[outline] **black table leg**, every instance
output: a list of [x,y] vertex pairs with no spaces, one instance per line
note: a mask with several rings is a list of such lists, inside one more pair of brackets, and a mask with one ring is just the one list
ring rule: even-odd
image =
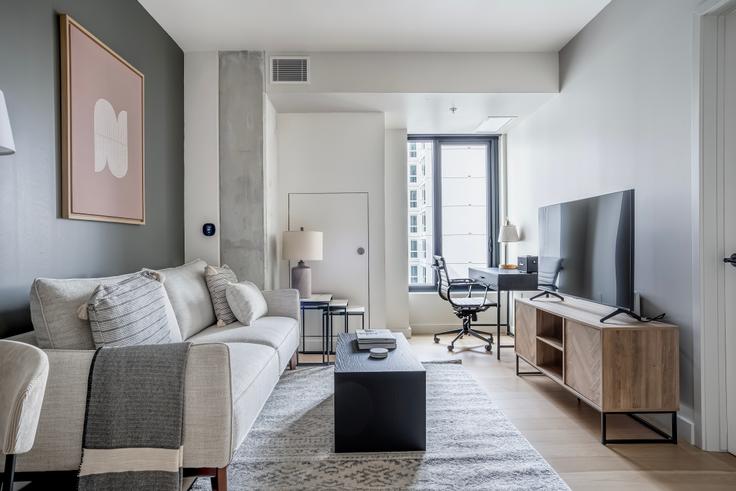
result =
[[497,295],[496,310],[496,324],[497,330],[496,345],[497,359],[500,360],[501,342],[500,334],[501,330],[500,325],[500,312],[501,294],[500,290],[495,291]]

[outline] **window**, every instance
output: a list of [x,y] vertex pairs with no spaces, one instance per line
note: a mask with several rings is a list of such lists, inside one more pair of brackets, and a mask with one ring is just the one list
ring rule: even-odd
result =
[[[484,137],[411,137],[407,147],[408,159],[418,156],[423,178],[412,184],[409,190],[409,232],[412,236],[409,242],[409,291],[431,290],[435,288],[435,276],[431,267],[434,255],[445,256],[450,277],[468,277],[468,268],[498,264],[498,248],[495,241],[498,228],[498,159],[497,155],[498,141],[496,136]],[[409,160],[410,172],[416,161]]]
[[417,181],[417,166],[413,164],[409,166],[409,183],[416,183]]
[[417,191],[412,189],[409,193],[409,207],[412,208],[417,208],[418,204],[417,199]]
[[418,258],[418,241],[414,239],[410,241],[410,258],[414,258],[414,259]]

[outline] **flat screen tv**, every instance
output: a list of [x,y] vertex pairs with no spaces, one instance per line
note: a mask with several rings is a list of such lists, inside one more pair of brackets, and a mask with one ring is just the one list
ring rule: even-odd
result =
[[634,310],[634,189],[547,206],[539,208],[539,280],[540,288],[589,300],[628,311]]

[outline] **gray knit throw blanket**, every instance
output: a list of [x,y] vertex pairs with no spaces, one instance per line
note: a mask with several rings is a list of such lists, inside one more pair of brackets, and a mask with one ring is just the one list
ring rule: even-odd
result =
[[180,490],[182,477],[183,429],[185,374],[190,343],[101,348],[95,353],[90,370],[83,440],[83,450],[78,485],[78,490]]

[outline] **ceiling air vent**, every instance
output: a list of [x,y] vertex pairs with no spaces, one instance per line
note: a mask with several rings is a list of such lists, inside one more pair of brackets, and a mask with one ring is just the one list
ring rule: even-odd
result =
[[308,57],[283,56],[271,57],[271,83],[309,83],[309,61]]

